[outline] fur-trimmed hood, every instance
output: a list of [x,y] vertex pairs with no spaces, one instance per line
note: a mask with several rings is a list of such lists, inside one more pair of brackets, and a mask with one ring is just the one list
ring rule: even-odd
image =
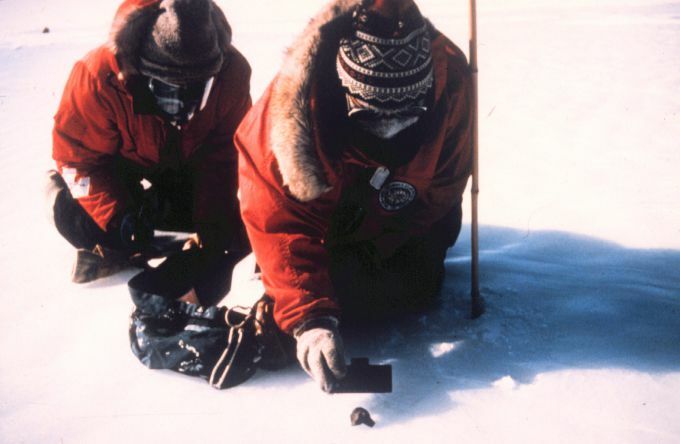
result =
[[[164,10],[165,0],[126,0],[119,7],[115,15],[109,37],[108,45],[115,55],[124,76],[137,73],[142,46],[150,32],[157,18]],[[211,18],[217,31],[219,44],[226,56],[231,44],[232,30],[222,10],[211,0]]]
[[[314,84],[321,67],[332,59],[333,66],[341,38],[349,36],[353,31],[353,13],[362,4],[362,0],[332,0],[313,18],[287,51],[279,73],[272,86],[270,98],[270,114],[271,118],[270,139],[271,149],[276,159],[283,182],[292,196],[301,201],[306,202],[314,200],[332,188],[327,177],[315,145],[310,103]],[[425,19],[433,38],[440,33]]]
[[361,0],[333,0],[314,17],[288,50],[271,93],[271,148],[276,158],[283,181],[292,195],[301,201],[312,201],[331,189],[315,149],[312,138],[310,108],[311,87],[317,70],[317,55],[327,45],[336,45],[343,33],[349,33],[353,11],[361,4]]

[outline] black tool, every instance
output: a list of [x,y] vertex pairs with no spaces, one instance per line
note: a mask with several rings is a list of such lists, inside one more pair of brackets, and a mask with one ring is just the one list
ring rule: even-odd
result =
[[370,365],[368,358],[353,358],[347,369],[347,373],[345,377],[337,382],[336,386],[333,388],[332,393],[392,393],[392,369],[391,365]]

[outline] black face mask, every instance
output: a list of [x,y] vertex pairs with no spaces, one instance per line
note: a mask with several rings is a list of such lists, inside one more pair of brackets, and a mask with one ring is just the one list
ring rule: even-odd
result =
[[155,99],[156,104],[165,116],[175,123],[186,123],[201,105],[209,92],[212,85],[212,78],[207,81],[197,82],[186,85],[176,85],[165,82],[155,78],[149,78],[148,87]]

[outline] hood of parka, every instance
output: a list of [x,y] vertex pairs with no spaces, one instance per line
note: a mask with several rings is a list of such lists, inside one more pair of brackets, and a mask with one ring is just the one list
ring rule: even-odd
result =
[[[341,39],[353,33],[353,15],[362,3],[362,0],[334,0],[325,6],[310,22],[289,48],[286,53],[280,70],[271,88],[269,110],[271,119],[270,138],[271,149],[276,159],[283,182],[292,196],[303,202],[311,201],[329,191],[331,187],[315,145],[313,126],[311,112],[312,91],[323,61],[334,63]],[[435,99],[442,91],[444,86],[435,79]],[[425,18],[426,25],[433,38],[439,34]],[[334,64],[331,71],[336,75]]]
[[316,15],[288,49],[281,68],[271,91],[270,111],[272,124],[270,143],[285,185],[293,196],[301,201],[312,201],[331,189],[325,174],[314,145],[311,125],[310,106],[311,88],[318,68],[317,61],[319,52],[330,47],[333,51],[337,50],[340,37],[350,31],[352,12],[361,4],[361,0],[336,0],[331,2]]
[[[121,70],[121,74],[125,77],[140,73],[140,63],[145,51],[149,51],[149,43],[156,43],[163,50],[165,44],[172,45],[177,42],[167,43],[158,37],[158,31],[161,26],[167,29],[167,23],[174,20],[167,20],[166,16],[170,15],[174,16],[176,11],[190,11],[191,5],[189,0],[126,0],[119,7],[115,15],[109,37],[108,45],[115,55]],[[231,43],[232,34],[230,25],[220,8],[211,0],[202,0],[209,5],[202,5],[208,8],[207,22],[215,40],[214,44],[222,53],[222,59],[226,59]],[[195,60],[188,59],[193,56],[197,49],[187,44],[185,48],[178,49],[174,47],[168,47],[168,69],[166,78],[173,80],[175,73],[186,71],[191,78],[192,65],[198,65]],[[184,35],[191,35],[183,30],[179,21],[177,32],[180,38]],[[217,66],[208,67],[209,71],[219,70],[222,62]],[[182,61],[182,52],[187,53],[187,61]],[[202,43],[206,39],[199,39]]]

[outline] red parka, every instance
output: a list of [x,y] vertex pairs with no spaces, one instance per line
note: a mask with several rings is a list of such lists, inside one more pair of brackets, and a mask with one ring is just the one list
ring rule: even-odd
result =
[[[181,167],[191,169],[196,178],[193,191],[194,212],[193,217],[196,225],[212,225],[225,229],[234,225],[232,219],[238,216],[236,196],[237,180],[237,155],[233,145],[233,135],[238,124],[251,105],[249,90],[250,68],[244,57],[231,46],[225,47],[225,60],[223,68],[215,77],[211,93],[205,105],[179,132],[179,148],[176,153],[164,153],[170,131],[176,130],[161,117],[157,115],[134,94],[135,88],[145,86],[122,69],[129,65],[115,57],[119,50],[110,43],[94,50],[75,64],[66,85],[55,119],[53,134],[53,156],[61,173],[66,167],[77,171],[76,181],[84,185],[85,195],[78,197],[80,204],[104,231],[113,217],[131,203],[126,187],[116,173],[115,164],[117,159],[123,158],[139,166],[142,170],[163,167],[164,156],[172,156]],[[143,8],[157,8],[159,1],[139,0],[128,0],[121,5],[115,18],[113,34],[124,30],[129,18],[139,14]]]
[[[335,40],[332,25],[347,12],[329,9],[314,20],[289,53],[282,69],[262,97],[247,114],[237,131],[235,140],[239,153],[239,172],[241,211],[262,275],[266,291],[275,301],[274,318],[284,331],[290,332],[305,319],[322,315],[339,315],[329,272],[329,243],[338,241],[332,229],[337,210],[345,196],[360,185],[364,188],[377,169],[384,165],[368,156],[364,147],[354,145],[333,128],[334,121],[322,118],[323,97],[327,91],[315,78],[308,78],[309,74],[323,72],[319,59],[333,60],[333,55],[324,58],[323,49],[337,50],[337,45],[326,45],[324,40]],[[435,84],[433,88],[430,111],[424,117],[427,130],[419,140],[413,157],[405,164],[391,169],[389,177],[379,190],[374,189],[362,196],[365,214],[358,228],[341,240],[371,242],[385,259],[409,239],[422,234],[460,203],[470,172],[470,77],[467,63],[461,51],[435,29],[431,27]]]

